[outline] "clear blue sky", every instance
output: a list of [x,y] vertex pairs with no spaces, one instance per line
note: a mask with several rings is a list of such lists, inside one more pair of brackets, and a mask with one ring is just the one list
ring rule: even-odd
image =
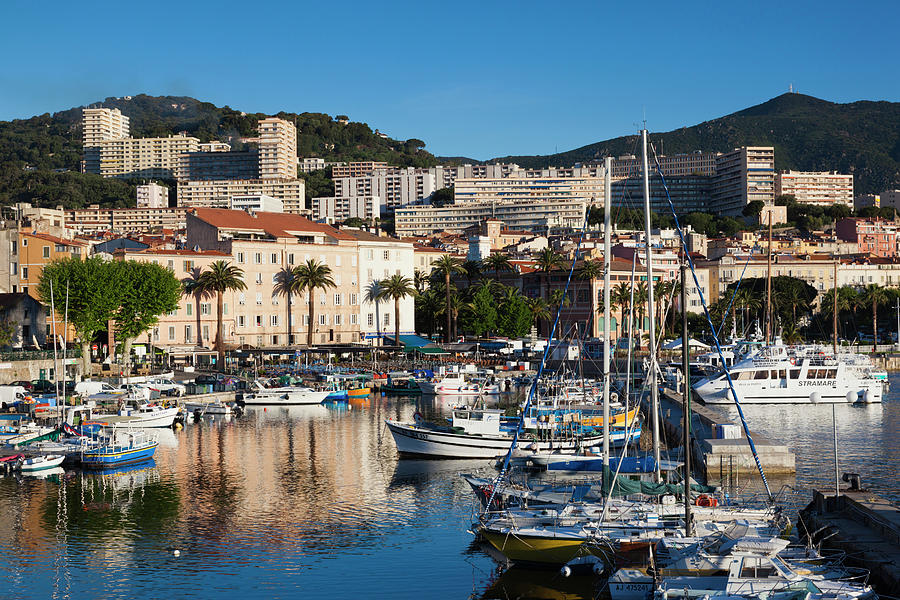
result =
[[510,154],[547,154],[634,132],[645,114],[651,131],[665,131],[727,114],[784,93],[792,82],[798,91],[833,101],[900,100],[900,53],[896,41],[900,2],[891,0],[849,4],[845,2],[608,2],[209,2],[201,0],[142,2],[5,2],[0,5],[0,17],[5,25],[0,44],[0,119],[21,118],[127,94],[184,95],[252,112],[305,111],[345,114],[400,139],[420,137],[435,154],[468,156],[481,159]]

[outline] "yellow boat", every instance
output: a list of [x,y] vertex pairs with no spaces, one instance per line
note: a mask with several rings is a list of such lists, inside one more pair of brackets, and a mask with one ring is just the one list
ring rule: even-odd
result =
[[492,546],[513,562],[558,565],[566,564],[576,557],[589,554],[589,550],[585,548],[586,537],[582,532],[563,528],[552,530],[538,528],[534,529],[498,527],[484,527],[480,533]]
[[347,393],[349,398],[362,398],[370,395],[371,391],[369,387],[349,389],[348,388]]
[[[611,427],[625,428],[638,417],[638,408],[633,408],[628,413],[622,412],[611,416]],[[582,417],[579,422],[584,426],[603,427],[603,415],[591,415]]]

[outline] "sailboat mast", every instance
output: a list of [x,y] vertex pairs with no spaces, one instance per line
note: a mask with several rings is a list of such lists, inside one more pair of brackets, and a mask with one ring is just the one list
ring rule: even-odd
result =
[[836,356],[838,352],[838,270],[839,258],[835,255],[834,266],[833,299],[833,347],[835,355]]
[[772,273],[771,269],[772,261],[772,218],[773,210],[768,211],[768,241],[767,264],[767,282],[766,321],[765,344],[771,344],[772,321],[771,282]]
[[683,423],[684,471],[684,482],[685,536],[692,537],[690,480],[691,476],[691,455],[690,438],[691,416],[691,396],[688,325],[687,310],[687,249],[684,248],[685,256],[681,268],[681,287],[682,323],[683,330],[682,335],[683,406]]
[[660,470],[660,448],[658,390],[656,382],[656,344],[655,319],[654,284],[652,264],[651,221],[649,183],[649,175],[647,149],[647,130],[643,129],[642,135],[643,190],[644,198],[645,235],[647,282],[648,314],[649,358],[649,371],[647,375],[650,379],[651,405],[653,436],[653,450],[656,467],[657,482],[661,481]]
[[[604,263],[603,312],[604,316],[603,333],[603,461],[604,472],[609,465],[610,411],[609,401],[610,395],[610,288],[611,253],[611,174],[612,158],[607,156],[605,160],[604,201]],[[628,409],[626,397],[626,418]]]

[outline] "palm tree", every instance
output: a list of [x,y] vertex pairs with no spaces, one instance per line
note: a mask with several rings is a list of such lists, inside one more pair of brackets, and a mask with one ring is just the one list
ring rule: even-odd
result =
[[619,307],[620,316],[619,317],[619,337],[625,336],[625,315],[626,311],[630,305],[631,299],[631,295],[630,288],[627,283],[621,282],[612,290],[611,297],[611,303]]
[[496,280],[499,282],[499,276],[500,272],[513,272],[514,268],[507,254],[501,252],[497,252],[490,255],[482,261],[482,268],[493,272]]
[[215,345],[218,355],[219,368],[224,369],[223,303],[224,291],[245,291],[247,287],[243,280],[243,271],[238,267],[224,260],[219,260],[210,264],[209,270],[202,272],[199,278],[199,286],[208,293],[215,293],[217,298],[217,329],[215,341]]
[[[542,275],[544,290],[541,295],[549,301],[550,297],[550,273],[554,270],[561,268],[563,264],[563,257],[552,248],[546,247],[538,255],[536,262],[537,269]],[[548,336],[550,326],[551,326],[548,319]]]
[[[842,313],[853,311],[857,304],[857,294],[855,290],[848,286],[843,286],[838,288],[837,299],[837,311],[839,324],[843,325]],[[835,295],[832,291],[824,295],[820,307],[822,317],[825,322],[829,322],[833,319],[835,308]]]
[[414,272],[413,283],[417,293],[420,294],[426,290],[428,286],[428,279],[426,274],[422,271],[416,269]]
[[470,287],[473,285],[473,281],[481,276],[482,262],[475,260],[466,260],[462,265],[467,281],[467,286]]
[[380,297],[385,299],[390,298],[394,300],[395,316],[395,344],[402,347],[399,336],[400,334],[400,300],[409,296],[415,296],[417,292],[410,278],[398,274],[394,274],[389,278],[381,282],[381,288]]
[[466,272],[460,260],[449,255],[444,255],[439,259],[432,263],[432,275],[442,275],[444,280],[446,299],[446,319],[445,342],[450,344],[451,336],[451,276],[454,274],[460,274]]
[[183,289],[183,295],[188,296],[193,296],[195,301],[196,324],[198,337],[198,342],[202,341],[201,334],[201,329],[202,325],[201,318],[201,301],[207,299],[211,296],[211,292],[205,289],[201,283],[202,269],[199,267],[195,267],[190,272],[190,276],[186,278],[182,279]]
[[641,332],[644,331],[644,322],[648,299],[648,290],[646,281],[640,281],[634,288],[634,305],[632,308],[633,312],[636,309],[638,316],[638,325],[637,330],[638,332],[636,349],[640,350],[642,336]]
[[873,312],[873,352],[877,347],[878,342],[877,319],[877,311],[878,305],[886,303],[889,297],[888,291],[884,288],[876,284],[870,284],[864,288],[862,296],[866,304],[871,304]]
[[286,300],[288,345],[294,344],[292,330],[292,296],[299,291],[299,281],[294,267],[284,267],[276,274],[275,283],[273,290],[273,294],[284,296]]
[[297,291],[307,290],[309,294],[309,324],[307,338],[307,347],[311,347],[312,343],[314,327],[314,308],[315,304],[314,300],[315,290],[320,288],[324,290],[335,287],[330,267],[313,259],[309,259],[303,264],[296,267],[294,271],[298,282],[296,287]]
[[549,308],[547,302],[542,298],[539,297],[535,298],[526,298],[526,304],[531,314],[533,324],[535,325],[542,320],[549,320],[550,316]]
[[582,264],[578,272],[578,278],[589,282],[589,292],[591,308],[590,314],[592,320],[597,311],[596,303],[597,297],[593,290],[593,281],[603,276],[604,270],[602,262],[593,260],[585,260]]
[[376,339],[380,342],[381,338],[380,324],[379,303],[381,299],[381,291],[382,293],[381,282],[378,280],[372,280],[366,287],[364,298],[365,303],[374,304],[375,310]]

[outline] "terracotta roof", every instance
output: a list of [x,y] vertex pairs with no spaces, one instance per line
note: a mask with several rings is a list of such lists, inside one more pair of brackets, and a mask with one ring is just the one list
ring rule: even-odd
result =
[[162,255],[191,256],[212,256],[231,257],[231,255],[224,252],[213,250],[203,250],[199,251],[182,249],[159,249],[149,248],[144,250],[134,249],[120,249],[115,252],[140,254],[145,255]]
[[46,234],[38,233],[24,233],[22,234],[52,242],[56,244],[72,246],[84,246],[88,243],[74,240],[69,240]]
[[328,225],[314,222],[303,216],[287,213],[257,212],[253,214],[240,210],[205,208],[197,208],[194,213],[196,217],[218,228],[228,229],[259,230],[278,238],[293,237],[291,232],[300,232],[321,233],[337,239],[352,241],[353,237]]
[[360,241],[383,242],[403,242],[403,240],[389,236],[378,236],[368,231],[357,229],[340,229],[341,232],[354,238]]

